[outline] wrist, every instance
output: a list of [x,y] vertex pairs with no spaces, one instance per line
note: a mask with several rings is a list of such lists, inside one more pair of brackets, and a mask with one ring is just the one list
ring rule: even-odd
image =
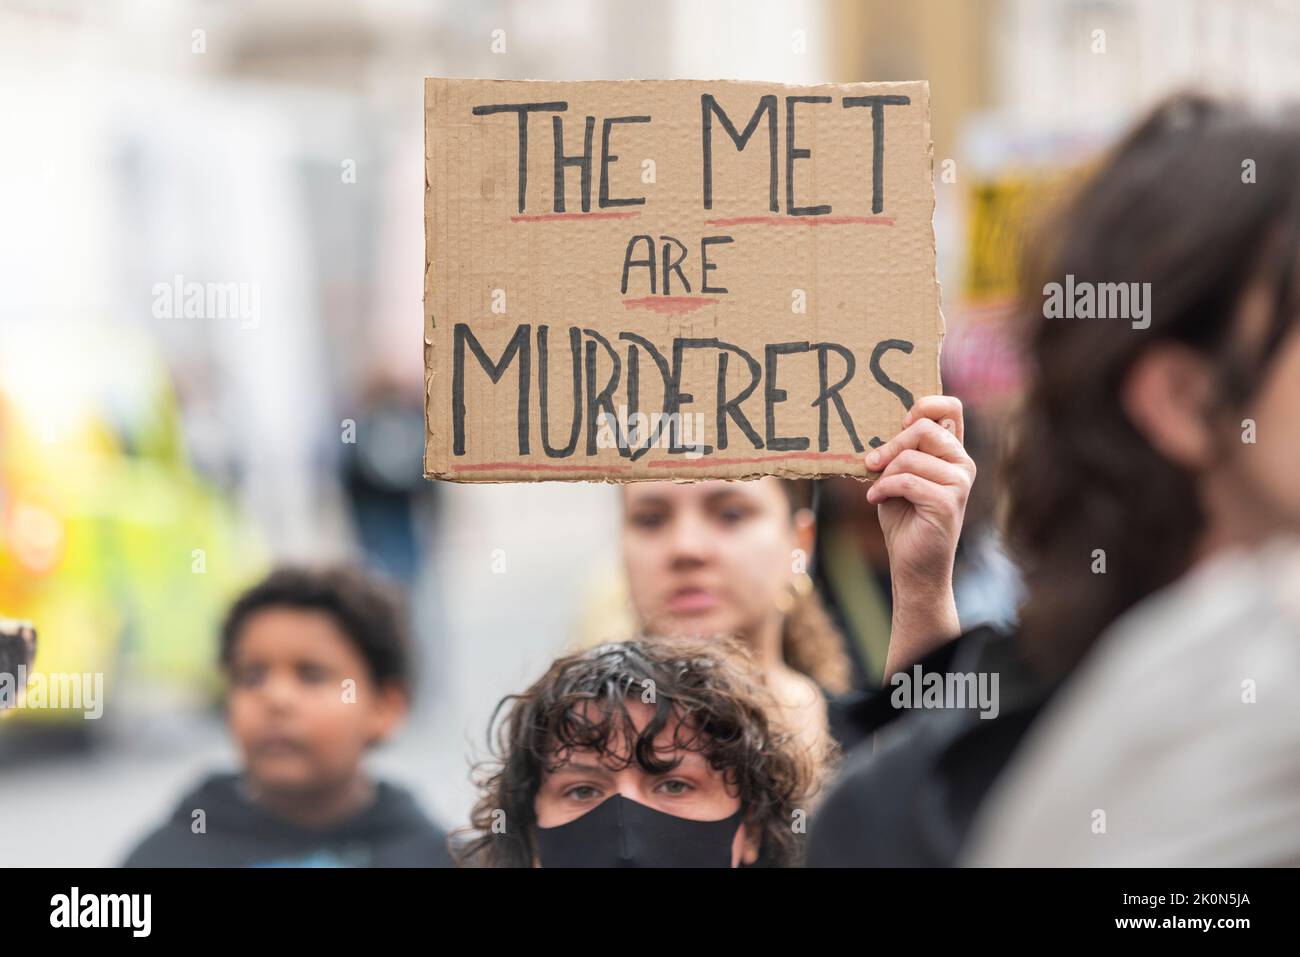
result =
[[890,645],[886,663],[885,678],[917,661],[931,651],[960,634],[960,623],[957,615],[951,573],[906,579],[892,578],[894,598]]
[[891,569],[891,588],[894,608],[905,612],[932,613],[947,603],[953,602],[953,566],[949,565],[922,573]]

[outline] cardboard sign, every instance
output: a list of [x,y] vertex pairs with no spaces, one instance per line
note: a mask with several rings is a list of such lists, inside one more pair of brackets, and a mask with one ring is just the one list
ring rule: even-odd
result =
[[426,477],[463,481],[692,479],[865,474],[864,451],[894,435],[914,397],[940,391],[938,358],[943,329],[935,270],[932,162],[927,83],[844,84],[797,87],[754,82],[644,81],[547,82],[426,79],[426,277],[425,281]]

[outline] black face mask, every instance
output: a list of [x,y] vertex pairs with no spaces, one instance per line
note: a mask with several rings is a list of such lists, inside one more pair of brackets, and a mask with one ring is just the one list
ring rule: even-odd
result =
[[664,813],[616,794],[577,819],[556,827],[535,829],[540,862],[543,868],[607,867],[612,868],[645,867],[687,868],[731,866],[733,841],[741,823],[742,810],[720,821],[695,821]]

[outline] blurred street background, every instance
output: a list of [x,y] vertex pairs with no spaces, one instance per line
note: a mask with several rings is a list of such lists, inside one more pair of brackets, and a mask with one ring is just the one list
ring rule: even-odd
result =
[[[949,332],[944,348],[945,390],[960,395],[989,448],[1019,381],[1003,324],[1015,281],[1016,238],[1030,210],[1163,94],[1188,85],[1265,100],[1300,93],[1300,5],[1289,0],[688,0],[276,0],[0,0],[0,616],[31,619],[40,629],[39,670],[105,674],[104,717],[87,722],[78,711],[17,711],[0,722],[0,865],[112,866],[205,769],[234,760],[216,703],[215,630],[228,599],[279,561],[357,560],[407,586],[421,669],[416,709],[403,736],[376,755],[375,767],[411,787],[448,827],[462,823],[473,795],[467,772],[498,698],[526,686],[562,648],[607,627],[601,603],[617,584],[617,490],[594,484],[448,486],[422,480],[423,77],[432,76],[568,79],[680,78],[784,81],[929,80],[932,100],[939,275]],[[196,280],[256,290],[249,309],[228,319],[187,318],[160,307],[168,288]]]

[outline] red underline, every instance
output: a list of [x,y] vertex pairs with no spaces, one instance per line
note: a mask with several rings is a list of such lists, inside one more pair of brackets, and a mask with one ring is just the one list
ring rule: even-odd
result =
[[694,466],[717,465],[732,465],[779,461],[802,460],[861,462],[864,457],[856,455],[836,453],[790,453],[746,458],[718,458],[705,455],[699,458],[681,459],[659,459],[648,463],[650,468],[664,468],[682,465]]
[[745,216],[706,220],[706,226],[762,225],[785,226],[851,225],[880,225],[891,226],[895,224],[894,217],[874,216],[802,217],[780,216]]
[[719,299],[693,296],[652,296],[633,299],[626,299],[622,301],[626,308],[645,308],[655,312],[664,313],[676,313],[693,311],[706,305],[719,303]]
[[[677,458],[656,460],[648,463],[649,468],[671,468],[681,466],[697,467],[739,465],[768,462],[802,460],[860,462],[863,457],[852,454],[829,453],[791,453],[747,458],[722,458],[707,456],[691,459]],[[532,463],[516,461],[455,465],[449,470],[458,473],[467,472],[513,470],[520,472],[558,471],[565,472],[599,473],[608,475],[626,473],[633,470],[632,466],[617,467],[572,465],[544,463]]]
[[622,212],[572,212],[518,215],[509,217],[512,223],[584,220],[605,220],[626,219],[640,216],[640,211],[626,211]]
[[497,471],[507,469],[515,470],[526,469],[530,471],[562,471],[571,472],[575,471],[607,473],[611,470],[602,466],[589,466],[554,464],[540,463],[536,464],[523,462],[495,462],[489,463],[455,465],[450,468],[454,472],[479,471]]

